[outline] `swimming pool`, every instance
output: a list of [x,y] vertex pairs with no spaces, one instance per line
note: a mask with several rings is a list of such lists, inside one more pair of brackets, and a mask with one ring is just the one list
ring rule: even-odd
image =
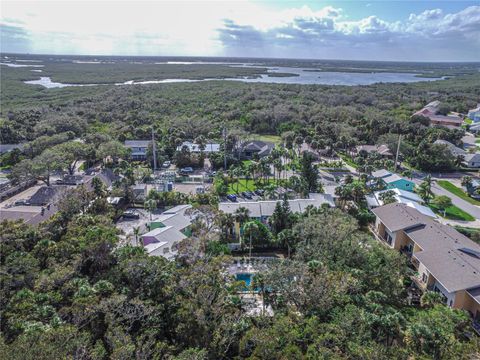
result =
[[235,275],[237,281],[244,281],[245,283],[245,290],[249,290],[252,281],[253,275],[252,273],[238,273]]

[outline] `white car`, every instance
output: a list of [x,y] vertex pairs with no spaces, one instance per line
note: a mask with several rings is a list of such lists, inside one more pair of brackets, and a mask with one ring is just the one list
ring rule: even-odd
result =
[[171,161],[165,161],[162,165],[163,168],[169,168],[171,165]]

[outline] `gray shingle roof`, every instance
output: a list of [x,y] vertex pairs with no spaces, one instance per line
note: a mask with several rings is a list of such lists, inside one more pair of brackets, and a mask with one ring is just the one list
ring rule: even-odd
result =
[[409,207],[404,204],[397,203],[393,203],[373,209],[372,211],[376,216],[380,218],[382,222],[390,231],[394,232],[399,230],[403,230],[424,223],[428,218],[414,209]]
[[[271,216],[273,213],[277,202],[282,202],[282,200],[269,200],[267,201],[258,201],[238,202],[234,203],[230,202],[225,202],[219,203],[219,210],[220,210],[226,213],[234,214],[237,209],[243,207],[249,210],[249,216],[252,217]],[[306,199],[300,199],[288,200],[292,212],[303,213],[308,206],[320,207],[324,202],[332,207],[335,205],[331,196],[327,194],[310,194],[310,198]]]
[[148,147],[151,141],[149,140],[126,140],[124,145],[127,147]]
[[11,151],[15,149],[22,149],[24,146],[24,144],[0,144],[0,154],[6,153]]
[[449,292],[472,288],[480,286],[480,256],[471,255],[476,252],[480,255],[480,246],[450,226],[441,224],[413,209],[404,204],[390,204],[372,210],[375,214],[387,228],[393,232],[403,230],[422,250],[413,254],[428,270]]
[[391,172],[385,169],[382,169],[372,172],[372,177],[377,178],[381,178],[389,176],[392,174]]

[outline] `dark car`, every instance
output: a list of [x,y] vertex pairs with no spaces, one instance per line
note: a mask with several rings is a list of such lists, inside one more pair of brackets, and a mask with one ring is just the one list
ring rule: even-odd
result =
[[255,194],[259,196],[263,196],[264,194],[264,190],[260,189],[258,189],[254,191]]
[[193,168],[191,167],[185,167],[180,169],[180,174],[188,175],[189,174],[193,173]]
[[126,219],[139,219],[140,217],[139,213],[135,211],[131,210],[126,210],[122,215],[123,218]]
[[228,194],[227,197],[227,199],[233,202],[236,202],[237,200],[237,199],[236,195],[230,194]]
[[243,193],[242,191],[242,196],[247,199],[252,199],[253,197],[253,193],[249,191],[244,191]]

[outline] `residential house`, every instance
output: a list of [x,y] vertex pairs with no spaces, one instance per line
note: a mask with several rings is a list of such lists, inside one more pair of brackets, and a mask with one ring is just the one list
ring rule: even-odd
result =
[[471,168],[480,168],[480,153],[475,153],[471,154],[464,150],[445,140],[436,140],[433,144],[439,144],[447,146],[449,150],[454,157],[462,156],[463,158],[462,164],[466,167]]
[[423,205],[424,202],[422,198],[413,192],[395,188],[385,190],[377,191],[372,194],[366,196],[367,205],[371,209],[379,207],[384,205],[381,194],[389,191],[393,191],[396,203],[404,204],[419,211],[421,213],[432,218],[437,218],[437,215],[428,207]]
[[36,226],[42,222],[47,220],[57,213],[58,209],[55,204],[48,204],[45,206],[17,206],[9,208],[4,208],[0,209],[0,220],[9,220],[13,221],[22,220],[27,224],[32,226]]
[[380,145],[362,145],[356,146],[356,154],[358,155],[363,152],[369,154],[373,153],[377,153],[381,156],[386,158],[390,158],[394,157],[388,146],[384,144]]
[[385,169],[382,169],[372,172],[371,176],[376,179],[382,179],[387,177],[393,174],[389,171]]
[[468,131],[472,133],[476,134],[480,133],[480,123],[476,123],[469,126]]
[[478,103],[476,108],[469,110],[467,117],[473,121],[475,123],[480,122],[480,103]]
[[67,186],[42,186],[29,198],[28,203],[33,206],[43,206],[57,202],[66,192],[68,188]]
[[[199,145],[195,143],[187,141],[176,147],[176,151],[181,151],[184,147],[188,147],[189,152],[194,153],[199,153],[203,150],[201,150]],[[202,151],[205,153],[213,153],[220,152],[220,144],[216,143],[207,143],[209,144],[205,144],[205,149]]]
[[430,121],[430,125],[439,125],[449,127],[459,127],[463,124],[463,119],[457,115],[439,115],[438,113],[441,102],[437,101],[433,101],[425,106],[420,110],[414,113],[413,116],[422,116],[427,117]]
[[274,143],[266,142],[258,140],[254,140],[242,143],[239,148],[240,158],[245,159],[252,159],[256,157],[261,158],[269,155],[274,147]]
[[[268,200],[266,201],[229,202],[223,202],[219,203],[219,210],[228,214],[235,214],[239,208],[245,208],[249,211],[249,215],[251,219],[257,220],[265,224],[268,224],[268,220],[274,212],[277,203],[283,200]],[[307,199],[300,199],[288,200],[290,208],[293,213],[303,213],[307,207],[311,206],[318,208],[325,204],[331,207],[335,207],[335,203],[333,197],[327,194],[311,193]],[[239,233],[240,228],[238,223],[235,224],[235,232]]]
[[458,147],[453,144],[452,143],[445,140],[437,140],[433,143],[437,145],[442,145],[446,146],[451,153],[453,157],[463,156],[467,153],[465,150]]
[[0,154],[2,154],[10,152],[16,149],[22,150],[24,146],[24,144],[0,144]]
[[143,244],[148,254],[152,256],[162,256],[168,259],[173,259],[177,253],[178,244],[184,239],[191,235],[191,231],[190,227],[194,217],[186,213],[191,207],[191,205],[179,205],[162,213],[161,215],[157,216],[149,224],[150,231],[141,236]]
[[376,179],[381,179],[385,184],[388,189],[392,189],[396,188],[402,190],[409,191],[413,191],[415,186],[414,182],[389,171],[384,169],[372,172],[372,177]]
[[127,148],[131,150],[131,159],[137,161],[143,161],[147,159],[147,152],[149,145],[151,142],[151,140],[126,140],[124,144],[126,148]]
[[411,263],[417,273],[413,279],[420,289],[434,291],[442,295],[445,304],[451,307],[469,311],[477,326],[480,321],[480,246],[448,225],[440,224],[431,218],[404,204],[395,203],[376,208],[372,211],[376,216],[374,232],[377,238],[393,249],[403,252],[411,259]]
[[480,168],[480,155],[479,153],[476,153],[472,154],[465,154],[463,157],[464,159],[462,163],[465,166],[469,168]]

